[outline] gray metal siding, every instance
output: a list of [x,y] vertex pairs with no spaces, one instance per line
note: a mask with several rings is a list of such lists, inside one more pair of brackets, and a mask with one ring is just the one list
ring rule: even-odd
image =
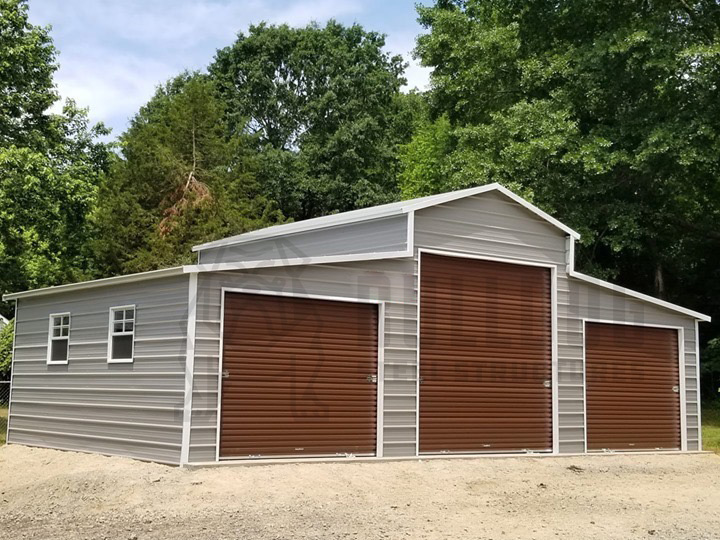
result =
[[199,252],[199,263],[204,264],[275,259],[288,259],[323,256],[381,252],[401,251],[406,249],[407,235],[407,216],[403,215],[305,232],[205,250]]
[[[417,248],[422,248],[464,253],[480,256],[555,265],[557,269],[558,290],[567,282],[566,267],[566,237],[564,233],[510,199],[496,192],[490,192],[418,211],[415,217],[415,233],[416,261],[418,257]],[[572,451],[578,436],[578,429],[582,430],[584,425],[583,408],[576,411],[575,402],[578,391],[577,382],[582,383],[582,372],[577,373],[567,349],[572,338],[565,333],[562,326],[558,324],[558,377],[559,443],[561,451]],[[559,305],[558,316],[563,316]],[[584,441],[582,433],[579,438]]]
[[693,450],[698,448],[697,385],[694,320],[668,310],[568,277],[566,270],[566,239],[563,233],[502,194],[490,192],[418,211],[415,218],[415,247],[467,253],[482,256],[557,265],[558,304],[557,308],[559,447],[561,453],[583,452],[585,447],[585,420],[582,318],[599,318],[627,322],[642,322],[685,327],[685,353],[688,449]]
[[195,357],[190,454],[190,462],[214,461],[216,456],[218,384],[218,371],[220,351],[221,288],[242,288],[330,296],[380,300],[385,300],[385,339],[384,358],[385,362],[384,397],[385,407],[384,452],[386,456],[408,455],[405,449],[409,448],[414,456],[415,432],[415,354],[416,328],[413,320],[416,309],[412,259],[386,260],[330,265],[319,265],[199,274],[198,286],[197,329]]
[[[19,300],[8,442],[65,449],[123,455],[163,462],[179,463],[181,443],[187,318],[188,276],[177,276]],[[136,304],[135,358],[133,363],[107,363],[109,307]],[[49,313],[70,312],[71,318],[68,365],[46,365]]]
[[[565,315],[560,318],[559,324],[568,338],[566,345],[566,360],[580,374],[583,370],[583,319],[609,320],[626,323],[683,327],[684,334],[684,367],[685,371],[686,431],[688,450],[699,450],[697,371],[695,321],[691,318],[595,285],[571,278],[558,293],[559,311]],[[568,402],[573,411],[584,410],[584,396],[579,395],[573,400]]]

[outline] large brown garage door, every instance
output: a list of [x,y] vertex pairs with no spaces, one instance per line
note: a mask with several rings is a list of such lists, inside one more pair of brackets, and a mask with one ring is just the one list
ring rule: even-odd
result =
[[586,397],[588,450],[616,450],[681,449],[680,421],[678,330],[627,325],[588,322],[585,329],[586,351]]
[[468,452],[548,451],[552,449],[552,391],[550,385],[552,370],[551,281],[550,270],[545,268],[436,255],[424,253],[421,258],[420,351],[420,451],[425,453]]
[[222,458],[257,456],[324,456],[340,454],[370,455],[375,453],[377,386],[373,377],[377,374],[378,326],[377,305],[369,304],[227,292],[225,297],[220,454]]

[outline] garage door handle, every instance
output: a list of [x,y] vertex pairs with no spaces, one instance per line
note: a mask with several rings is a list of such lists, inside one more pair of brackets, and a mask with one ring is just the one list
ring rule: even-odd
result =
[[673,392],[675,393],[679,393],[679,387],[677,386],[673,386],[672,389]]
[[372,383],[377,384],[378,380],[377,375],[368,375],[366,378],[368,382]]
[[228,379],[230,375],[228,370],[223,370],[222,373],[222,378],[224,379]]

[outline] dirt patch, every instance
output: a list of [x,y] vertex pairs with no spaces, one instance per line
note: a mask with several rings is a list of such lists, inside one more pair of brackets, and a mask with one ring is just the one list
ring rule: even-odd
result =
[[549,459],[543,458],[441,460],[376,463],[301,464],[187,470],[117,458],[12,446],[0,448],[0,538],[85,539],[206,539],[229,538],[276,539],[400,538],[419,539],[635,539],[717,539],[720,528],[720,455],[603,456]]

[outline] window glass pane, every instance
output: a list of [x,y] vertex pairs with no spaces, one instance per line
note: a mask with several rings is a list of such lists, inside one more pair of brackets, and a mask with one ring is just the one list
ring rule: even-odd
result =
[[133,322],[126,322],[125,325],[125,331],[128,332],[132,332],[133,330]]
[[60,328],[53,328],[53,337],[59,337],[60,335]]
[[62,324],[66,326],[70,325],[69,324],[69,316],[63,316],[62,321],[63,321]]
[[59,339],[51,341],[51,361],[66,361],[68,357],[68,339]]
[[116,310],[118,311],[114,311],[114,319],[115,321],[119,321],[123,319],[123,310]]
[[122,332],[123,330],[123,323],[121,322],[117,322],[113,324],[113,331],[116,332]]
[[53,320],[53,326],[58,327],[61,325],[61,318],[59,317],[54,317]]
[[128,359],[132,358],[132,344],[133,336],[127,335],[129,336],[113,336],[112,341],[112,359]]
[[69,327],[62,327],[61,330],[61,336],[69,336]]

